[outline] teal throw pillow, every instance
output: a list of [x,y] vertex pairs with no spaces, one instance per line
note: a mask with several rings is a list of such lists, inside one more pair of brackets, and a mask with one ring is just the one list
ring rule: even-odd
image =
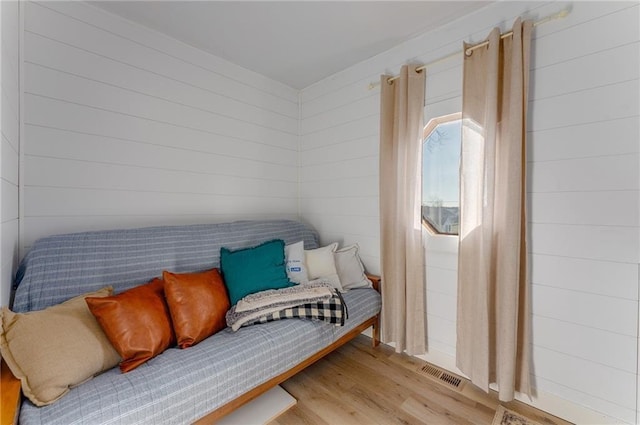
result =
[[265,290],[289,287],[295,285],[287,278],[284,248],[285,244],[283,240],[272,240],[254,247],[232,251],[222,246],[220,253],[220,261],[221,269],[230,299],[231,305],[235,305],[238,301],[247,295]]

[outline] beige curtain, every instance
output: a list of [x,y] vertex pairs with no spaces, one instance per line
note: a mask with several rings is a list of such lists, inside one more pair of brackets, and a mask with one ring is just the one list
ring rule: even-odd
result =
[[421,154],[425,84],[426,71],[416,72],[416,66],[404,65],[398,78],[389,84],[387,74],[381,77],[380,162],[380,212],[381,234],[382,292],[381,334],[383,342],[395,342],[397,353],[406,350],[408,354],[420,354],[425,352],[426,336],[424,267],[424,252],[422,246],[421,203]]
[[513,37],[501,38],[497,28],[490,33],[488,46],[474,50],[470,56],[465,55],[463,76],[463,121],[461,167],[461,215],[459,243],[457,328],[457,366],[478,386],[488,392],[490,382],[498,384],[500,401],[508,401],[514,399],[514,390],[529,394],[530,337],[529,290],[527,280],[526,217],[526,168],[525,149],[531,22],[518,19],[513,26]]

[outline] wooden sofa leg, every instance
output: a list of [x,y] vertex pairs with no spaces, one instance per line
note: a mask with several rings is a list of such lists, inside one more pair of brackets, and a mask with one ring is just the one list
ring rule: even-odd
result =
[[375,348],[380,345],[380,329],[379,316],[377,316],[375,322],[372,327],[372,347]]
[[[372,346],[373,348],[377,347],[380,343],[380,314],[375,319],[372,330]],[[372,283],[373,288],[380,293],[381,291],[381,277],[379,276],[367,273],[366,276]]]
[[13,375],[4,360],[1,361],[0,372],[1,378],[0,383],[1,393],[0,416],[0,423],[4,425],[12,425],[17,424],[19,410],[21,399],[21,381]]

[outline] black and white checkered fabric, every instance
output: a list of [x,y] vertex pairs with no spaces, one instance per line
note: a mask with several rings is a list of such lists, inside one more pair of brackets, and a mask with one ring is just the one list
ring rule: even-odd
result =
[[295,307],[286,308],[282,310],[264,315],[257,318],[242,325],[247,326],[254,324],[265,323],[273,321],[291,318],[299,318],[319,321],[323,321],[334,324],[337,326],[344,326],[346,318],[348,320],[348,313],[346,305],[342,297],[338,291],[334,291],[333,296],[326,301],[300,305]]

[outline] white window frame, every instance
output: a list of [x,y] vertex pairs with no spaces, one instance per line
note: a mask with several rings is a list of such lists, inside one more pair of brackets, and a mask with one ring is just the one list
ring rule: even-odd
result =
[[[444,115],[432,118],[425,126],[423,130],[422,142],[424,145],[424,141],[431,132],[439,125],[445,123],[462,119],[462,112],[456,112],[456,113]],[[421,210],[421,217],[423,226],[425,227],[432,236],[441,236],[458,237],[458,233],[447,233],[439,232],[429,221],[424,218]],[[423,170],[421,165],[421,182],[422,180],[422,172]],[[424,155],[423,150],[421,155]],[[458,174],[458,178],[460,178],[459,173]]]

